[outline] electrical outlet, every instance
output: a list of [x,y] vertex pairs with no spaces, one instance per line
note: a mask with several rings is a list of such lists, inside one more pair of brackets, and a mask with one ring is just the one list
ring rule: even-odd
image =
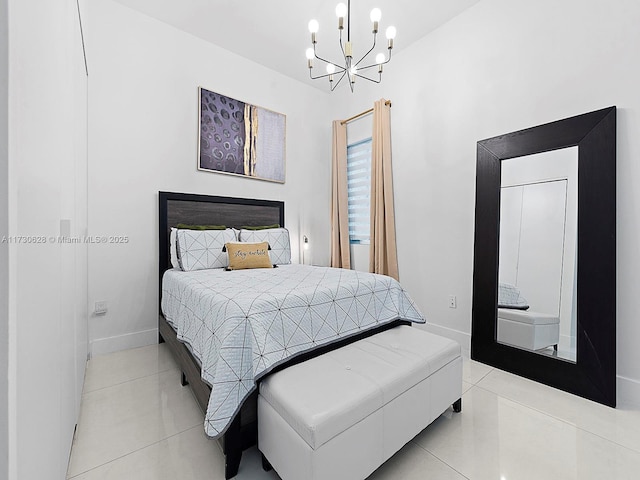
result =
[[106,314],[108,309],[107,306],[107,302],[105,301],[99,301],[95,303],[94,313],[97,315],[104,315]]
[[449,308],[457,308],[457,303],[456,296],[454,295],[450,295],[449,298]]

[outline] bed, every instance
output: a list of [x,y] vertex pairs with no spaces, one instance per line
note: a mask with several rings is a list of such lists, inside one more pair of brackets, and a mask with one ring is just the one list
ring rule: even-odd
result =
[[[205,414],[205,431],[211,437],[221,439],[226,459],[225,476],[232,479],[237,473],[243,449],[255,444],[257,436],[255,399],[257,383],[270,373],[395,326],[424,320],[397,282],[385,277],[346,270],[296,265],[282,265],[278,268],[228,272],[223,270],[177,271],[171,268],[169,249],[170,229],[180,223],[223,225],[233,227],[284,224],[284,203],[276,201],[159,192],[159,341],[167,343],[182,371],[182,385],[189,385]],[[278,328],[260,330],[262,325],[273,325],[274,314],[279,318]],[[348,318],[340,320],[335,311],[354,310]],[[203,331],[226,333],[208,339],[199,333]],[[224,315],[213,318],[209,312],[224,309]],[[337,284],[334,294],[327,290],[329,284]],[[278,306],[265,314],[265,305]],[[234,358],[226,355],[231,351],[239,352]],[[187,303],[186,298],[196,298],[195,303]],[[261,309],[252,308],[263,302]],[[272,348],[280,343],[284,348]],[[271,344],[264,344],[268,336]]]

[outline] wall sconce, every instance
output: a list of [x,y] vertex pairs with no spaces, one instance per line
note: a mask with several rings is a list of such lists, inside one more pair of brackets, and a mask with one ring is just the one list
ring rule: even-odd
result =
[[303,242],[302,251],[302,264],[306,266],[306,260],[305,256],[306,253],[309,249],[309,238],[305,235],[303,235],[302,244]]

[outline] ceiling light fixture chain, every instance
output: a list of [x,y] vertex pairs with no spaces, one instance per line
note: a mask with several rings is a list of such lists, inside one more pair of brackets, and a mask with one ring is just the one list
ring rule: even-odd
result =
[[[396,28],[390,25],[386,31],[388,57],[383,53],[378,53],[374,63],[362,67],[358,67],[376,47],[376,42],[381,12],[379,8],[374,8],[370,13],[370,19],[373,24],[373,43],[371,47],[359,60],[354,63],[353,56],[353,47],[350,34],[351,20],[350,0],[348,0],[348,4],[340,3],[336,6],[335,12],[338,19],[339,42],[343,57],[343,62],[337,63],[321,57],[317,54],[317,33],[319,29],[319,23],[314,19],[309,22],[308,27],[311,34],[312,47],[306,50],[307,63],[311,80],[319,79],[328,77],[331,91],[335,89],[346,76],[348,78],[351,91],[354,92],[354,85],[357,77],[376,83],[380,83],[382,79],[383,65],[390,62],[396,34]],[[313,76],[314,59],[325,62],[327,74]],[[378,78],[372,78],[366,75],[367,71],[375,66],[378,70]],[[347,41],[343,43],[343,33],[345,16],[347,20]],[[340,76],[335,83],[335,76]]]

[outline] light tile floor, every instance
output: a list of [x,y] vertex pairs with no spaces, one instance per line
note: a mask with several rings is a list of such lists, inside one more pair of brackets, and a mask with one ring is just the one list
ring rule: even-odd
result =
[[[463,374],[463,410],[460,415],[448,410],[373,474],[372,479],[489,480],[564,479],[640,479],[640,411],[622,407],[612,409],[466,359]],[[155,345],[92,358],[88,363],[80,417],[67,475],[75,480],[105,480],[224,479],[224,459],[217,442],[206,438],[203,428],[203,416],[188,387],[180,387],[180,372],[165,345]],[[274,472],[263,472],[256,448],[244,452],[237,480],[279,479]]]

